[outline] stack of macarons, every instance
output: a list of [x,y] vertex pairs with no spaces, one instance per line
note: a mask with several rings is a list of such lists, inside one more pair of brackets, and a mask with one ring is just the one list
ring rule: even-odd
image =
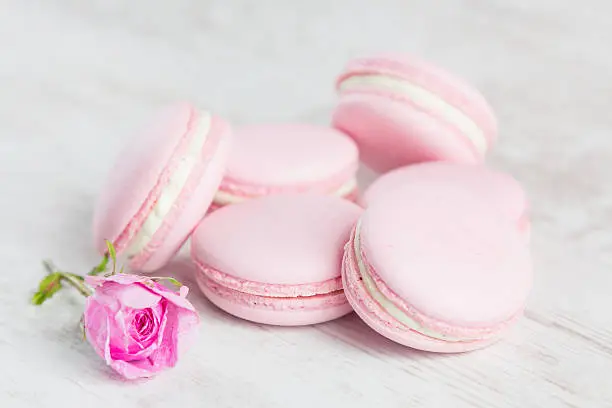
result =
[[[484,158],[497,136],[496,118],[483,96],[470,85],[432,64],[408,55],[380,55],[352,60],[336,82],[339,98],[330,127],[307,124],[265,124],[231,128],[225,120],[185,103],[166,108],[125,148],[100,196],[94,219],[94,242],[102,253],[106,250],[105,240],[110,240],[134,271],[147,272],[162,268],[190,238],[191,256],[196,266],[196,279],[204,295],[222,310],[237,317],[259,323],[290,326],[316,324],[336,319],[353,311],[376,332],[407,347],[437,352],[460,352],[484,347],[499,339],[520,316],[533,279],[528,246],[530,230],[525,192],[515,178],[484,166]],[[359,160],[381,175],[360,194],[356,176]]]

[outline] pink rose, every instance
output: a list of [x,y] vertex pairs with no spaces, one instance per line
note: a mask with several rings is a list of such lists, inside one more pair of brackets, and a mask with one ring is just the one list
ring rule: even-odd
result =
[[149,278],[133,275],[117,274],[106,277],[90,276],[85,277],[86,282],[94,288],[93,294],[87,298],[84,316],[85,336],[98,354],[105,359],[107,364],[127,379],[150,377],[163,370],[174,366],[180,354],[192,340],[199,322],[198,315],[190,302],[186,300],[187,288],[183,285],[178,293],[173,292]]

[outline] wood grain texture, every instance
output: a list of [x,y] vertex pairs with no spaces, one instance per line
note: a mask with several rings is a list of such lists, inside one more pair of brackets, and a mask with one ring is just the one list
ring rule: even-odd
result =
[[[0,407],[173,407],[276,407],[343,406],[366,407],[612,407],[612,191],[607,183],[612,165],[612,57],[610,50],[612,3],[606,1],[560,2],[556,0],[480,1],[262,1],[65,0],[47,1],[0,0],[0,168],[2,177],[0,251],[4,271],[0,277]],[[378,50],[403,50],[420,54],[468,78],[485,93],[500,116],[501,139],[489,164],[512,173],[529,189],[534,224],[533,243],[537,279],[526,315],[508,339],[483,351],[460,355],[435,355],[408,350],[373,333],[353,315],[324,325],[301,328],[265,327],[233,319],[213,307],[194,290],[190,295],[204,319],[199,343],[177,368],[151,381],[126,384],[113,375],[78,336],[77,319],[84,303],[76,294],[64,293],[38,310],[26,304],[31,290],[43,273],[39,260],[52,255],[57,264],[76,270],[87,270],[97,259],[90,242],[91,209],[101,183],[125,136],[153,109],[176,99],[189,99],[238,123],[296,120],[327,123],[334,103],[333,79],[347,58]],[[183,256],[167,268],[189,282],[191,267]]]

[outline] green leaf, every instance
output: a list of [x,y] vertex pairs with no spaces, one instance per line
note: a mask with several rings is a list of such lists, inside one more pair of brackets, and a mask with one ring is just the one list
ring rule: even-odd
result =
[[116,261],[116,252],[114,247],[112,243],[108,240],[106,240],[106,244],[108,249],[108,253],[113,261]]
[[31,303],[34,305],[40,305],[45,301],[46,297],[45,293],[37,292],[32,296]]
[[93,268],[92,269],[88,274],[89,275],[98,275],[106,271],[109,259],[109,255],[110,254],[106,253],[98,265]]
[[48,275],[40,281],[39,286],[39,291],[47,291],[53,288],[60,281],[61,277],[61,273],[57,272],[56,272],[49,275]]
[[31,302],[35,305],[40,305],[53,296],[57,292],[62,288],[61,282],[61,273],[57,272],[48,275],[40,281],[38,291],[32,296]]
[[108,249],[108,253],[113,263],[112,273],[114,276],[116,269],[116,252],[114,247],[112,243],[108,240],[106,240],[106,244]]
[[179,288],[183,286],[181,282],[180,282],[176,279],[171,277],[167,277],[169,278],[166,278],[169,282]]

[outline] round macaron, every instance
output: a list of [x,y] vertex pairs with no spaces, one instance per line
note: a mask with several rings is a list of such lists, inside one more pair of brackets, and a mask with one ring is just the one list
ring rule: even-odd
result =
[[174,105],[163,110],[126,147],[112,168],[106,184],[101,193],[94,215],[94,243],[101,253],[106,252],[105,240],[109,240],[114,246],[118,254],[128,258],[130,267],[135,270],[150,271],[160,268],[177,252],[195,226],[205,214],[220,183],[230,149],[230,129],[227,123],[207,112],[203,112],[186,103]]
[[437,352],[462,352],[480,348],[497,341],[522,313],[532,282],[532,272],[529,252],[521,237],[499,212],[464,188],[438,188],[424,181],[413,183],[411,189],[404,188],[371,203],[358,222],[345,249],[342,274],[346,296],[356,312],[369,326],[384,336],[401,344],[418,349]]
[[358,152],[355,143],[347,136],[333,128],[304,124],[270,124],[266,125],[254,125],[237,128],[235,132],[235,140],[222,183],[214,199],[215,208],[253,198],[280,193],[303,193],[308,192],[332,195],[349,199],[356,199],[356,174],[358,163]]
[[352,310],[343,293],[340,271],[342,262],[343,247],[349,237],[350,232],[361,212],[361,208],[352,202],[331,196],[307,194],[279,194],[225,207],[204,218],[191,237],[192,257],[198,268],[197,277],[198,284],[210,301],[228,313],[244,319],[260,323],[289,326],[315,324],[331,320],[347,314]]
[[382,175],[371,184],[359,198],[359,203],[364,207],[368,207],[372,201],[380,199],[396,190],[411,186],[414,182],[428,182],[433,188],[460,187],[471,193],[475,197],[487,203],[494,209],[498,209],[508,220],[516,225],[525,242],[529,242],[530,230],[530,224],[528,212],[528,201],[524,190],[519,182],[509,174],[496,171],[484,166],[465,165],[447,162],[428,162],[399,168]]
[[496,120],[491,108],[480,93],[461,79],[431,64],[409,55],[395,55],[389,54],[362,58],[351,61],[337,80],[337,89],[340,97],[338,105],[333,115],[333,125],[353,137],[359,147],[362,161],[374,170],[381,172],[409,164],[426,161],[449,161],[463,163],[480,163],[496,138],[497,130]]

